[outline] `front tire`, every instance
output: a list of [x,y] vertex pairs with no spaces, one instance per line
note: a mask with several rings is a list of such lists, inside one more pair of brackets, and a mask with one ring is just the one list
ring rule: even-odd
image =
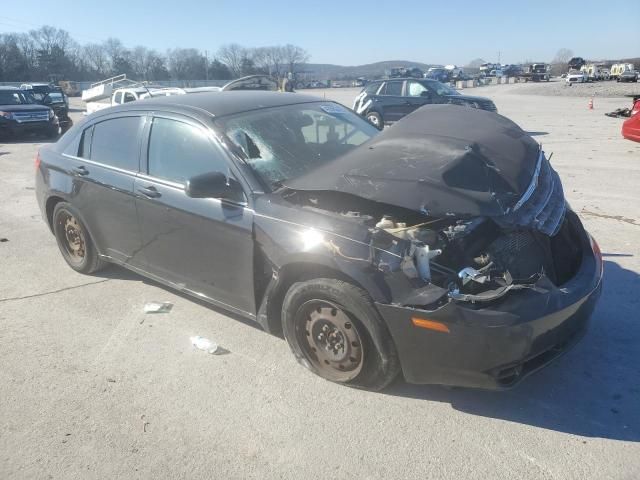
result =
[[367,121],[377,128],[377,129],[382,130],[384,127],[383,119],[382,116],[377,112],[373,111],[368,113],[367,113],[365,117]]
[[384,322],[366,292],[350,283],[330,278],[319,278],[294,283],[285,296],[282,315],[284,335],[297,360],[314,373],[328,380],[345,385],[372,390],[381,390],[394,380],[400,369],[396,348]]
[[53,228],[58,246],[63,257],[69,266],[74,270],[80,273],[89,274],[98,271],[106,266],[106,262],[100,259],[96,248],[86,228],[80,219],[77,213],[69,203],[65,202],[60,202],[54,207],[53,218]]

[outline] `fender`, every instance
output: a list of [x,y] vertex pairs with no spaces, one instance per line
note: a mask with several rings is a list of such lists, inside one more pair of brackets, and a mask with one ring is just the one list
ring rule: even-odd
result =
[[367,93],[363,90],[354,100],[353,110],[359,115],[363,115],[370,106],[372,105],[373,101],[372,99],[368,97]]

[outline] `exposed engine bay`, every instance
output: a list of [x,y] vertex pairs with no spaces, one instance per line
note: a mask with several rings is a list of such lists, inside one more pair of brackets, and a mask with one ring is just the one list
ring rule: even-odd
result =
[[532,288],[544,277],[558,287],[573,277],[581,261],[581,251],[578,235],[580,223],[572,212],[567,211],[558,232],[553,237],[536,230],[522,227],[510,228],[502,226],[489,217],[458,218],[454,217],[434,218],[411,210],[375,202],[339,192],[310,192],[288,191],[287,199],[311,209],[327,210],[340,217],[360,222],[369,228],[371,245],[404,256],[400,267],[409,278],[421,280],[447,290],[450,300],[466,302],[487,302],[497,300],[513,290]]

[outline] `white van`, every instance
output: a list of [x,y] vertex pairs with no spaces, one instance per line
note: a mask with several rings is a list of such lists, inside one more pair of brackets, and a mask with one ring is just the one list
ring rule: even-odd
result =
[[634,65],[630,63],[618,63],[620,64],[616,64],[612,65],[611,69],[610,76],[613,79],[617,79],[620,75],[626,71],[634,71],[635,69]]

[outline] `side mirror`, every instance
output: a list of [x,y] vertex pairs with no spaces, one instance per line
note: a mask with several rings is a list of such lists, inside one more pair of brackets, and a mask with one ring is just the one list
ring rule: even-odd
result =
[[244,193],[240,185],[235,179],[228,177],[221,172],[209,172],[192,177],[187,180],[185,191],[188,196],[192,198],[214,198],[225,199],[237,202],[244,202]]
[[420,94],[421,97],[429,98],[431,97],[431,93],[430,92],[425,90],[426,91],[422,91]]

